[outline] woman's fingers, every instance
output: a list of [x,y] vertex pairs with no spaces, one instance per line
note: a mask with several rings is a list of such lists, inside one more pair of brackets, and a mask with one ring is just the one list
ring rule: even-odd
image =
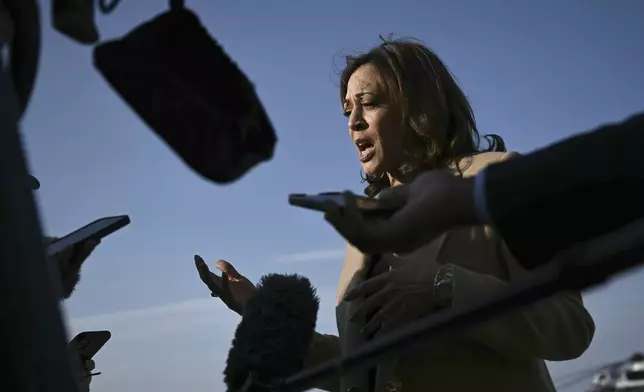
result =
[[221,278],[215,274],[210,271],[207,265],[203,259],[199,255],[195,255],[194,258],[195,264],[199,274],[200,278],[205,285],[209,288],[213,297],[217,297],[221,295],[222,289],[222,285]]
[[390,293],[388,290],[381,290],[370,296],[366,298],[354,313],[350,317],[349,321],[365,321],[368,315],[384,305],[385,304]]
[[367,323],[362,329],[361,332],[364,336],[370,336],[380,328],[382,324],[387,323],[390,319],[396,315],[396,302],[389,302],[382,307]]
[[391,271],[373,277],[366,280],[359,284],[355,287],[349,290],[345,293],[344,300],[350,301],[362,296],[366,297],[384,289],[389,282],[393,273]]
[[220,259],[215,264],[216,268],[222,272],[222,274],[227,274],[227,278],[232,281],[238,281],[244,278],[239,274],[231,263],[227,262],[226,260]]
[[221,283],[221,288],[222,296],[224,296],[228,297],[229,289],[229,274],[226,272],[222,272],[222,275],[220,279]]
[[[235,295],[230,288],[230,284],[231,278],[229,272],[232,271],[239,277],[240,275],[234,269],[230,264],[224,261],[228,265],[221,265],[222,275],[220,279],[221,285],[221,291],[220,296],[223,302],[232,310],[241,315],[241,307]],[[232,280],[235,281],[240,281],[238,280]]]
[[194,255],[194,260],[197,267],[198,268],[200,268],[204,266],[207,268],[207,266],[205,262],[202,257],[198,255]]
[[388,317],[382,323],[379,330],[376,335],[376,338],[386,334],[407,323],[411,320],[409,312],[407,310],[407,302],[399,302],[395,307],[392,303],[392,312],[388,314]]
[[208,280],[210,271],[207,265],[203,259],[198,255],[194,255],[194,257],[195,265],[197,269],[201,279],[205,284],[208,284]]
[[392,315],[391,315],[381,324],[380,329],[377,333],[375,337],[379,337],[388,333],[403,325],[406,320],[404,312],[398,312]]

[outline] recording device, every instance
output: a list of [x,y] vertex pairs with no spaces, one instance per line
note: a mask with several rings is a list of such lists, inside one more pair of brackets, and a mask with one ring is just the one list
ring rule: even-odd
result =
[[96,45],[93,55],[95,67],[113,89],[140,117],[186,164],[203,177],[220,184],[230,183],[240,178],[256,165],[272,158],[277,140],[273,126],[251,82],[216,41],[210,36],[196,14],[185,8],[182,1],[172,1],[170,10],[135,28],[122,38]]
[[301,370],[311,346],[319,307],[319,299],[314,288],[306,277],[295,275],[268,274],[262,277],[255,293],[250,299],[243,311],[242,320],[237,328],[227,360],[223,378],[229,392],[244,392],[269,390],[287,377]]
[[47,245],[46,251],[48,258],[67,249],[71,248],[88,240],[99,240],[126,226],[130,223],[130,218],[126,215],[115,216],[102,218],[95,221],[63,237],[58,239]]
[[[340,192],[327,192],[318,194],[290,194],[288,200],[291,205],[308,209],[324,212],[326,203],[330,202],[336,204],[340,209],[345,208],[346,204],[345,196]],[[353,195],[350,199],[354,201],[357,208],[366,215],[377,215],[388,216],[393,215],[396,211],[402,207],[402,203],[400,204],[391,200],[384,200],[357,195]]]
[[69,346],[71,348],[75,348],[82,359],[87,360],[92,359],[111,338],[111,331],[86,331],[78,334],[70,341]]

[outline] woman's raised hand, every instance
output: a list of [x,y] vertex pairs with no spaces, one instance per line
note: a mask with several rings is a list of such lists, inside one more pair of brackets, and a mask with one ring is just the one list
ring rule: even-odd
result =
[[203,282],[209,289],[213,297],[218,297],[232,310],[241,315],[246,304],[250,297],[255,293],[256,289],[255,285],[245,277],[237,272],[233,265],[224,260],[219,260],[215,263],[215,267],[221,272],[221,277],[210,271],[205,261],[199,255],[195,255],[194,258],[196,267]]

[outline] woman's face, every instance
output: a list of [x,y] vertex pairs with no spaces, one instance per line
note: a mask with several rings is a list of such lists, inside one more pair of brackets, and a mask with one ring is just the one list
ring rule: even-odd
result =
[[357,69],[349,78],[344,105],[344,112],[348,120],[349,135],[357,150],[359,160],[365,173],[375,175],[390,173],[400,165],[403,155],[403,136],[400,129],[400,115],[390,102],[385,90],[385,84],[375,67],[369,64],[365,64]]

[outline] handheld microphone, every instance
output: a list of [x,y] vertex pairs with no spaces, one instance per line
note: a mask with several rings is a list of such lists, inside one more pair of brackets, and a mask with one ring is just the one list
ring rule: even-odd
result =
[[229,392],[270,390],[286,378],[301,370],[312,343],[319,306],[319,300],[315,289],[307,278],[297,275],[268,274],[262,277],[256,292],[250,299],[244,309],[241,321],[236,330],[224,372],[224,381]]

